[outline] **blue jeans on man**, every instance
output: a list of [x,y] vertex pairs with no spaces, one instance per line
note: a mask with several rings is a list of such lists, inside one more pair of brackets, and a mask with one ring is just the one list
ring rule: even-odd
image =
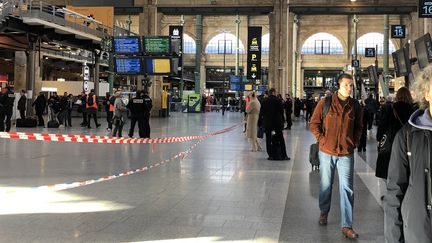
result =
[[319,205],[321,212],[326,214],[330,211],[331,201],[332,187],[334,179],[334,173],[336,169],[338,170],[339,182],[341,217],[341,227],[352,227],[353,217],[354,195],[353,188],[354,154],[343,156],[333,156],[321,151],[319,152],[320,166],[320,174],[321,180],[320,184]]

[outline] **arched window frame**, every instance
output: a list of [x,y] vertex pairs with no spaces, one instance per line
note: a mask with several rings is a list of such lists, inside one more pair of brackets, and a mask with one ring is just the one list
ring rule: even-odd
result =
[[[215,36],[210,40],[206,46],[205,51],[206,54],[224,54],[224,48],[225,50],[225,54],[235,54],[236,50],[236,38],[233,34],[229,33],[220,33]],[[241,40],[239,40],[239,52],[240,54],[244,54],[244,46]],[[224,39],[225,41],[225,47],[224,44]]]
[[335,55],[344,54],[344,49],[342,44],[337,37],[331,34],[324,32],[320,32],[314,34],[307,38],[303,45],[301,50],[301,54],[324,55]]
[[262,50],[262,54],[269,54],[270,38],[270,34],[268,33],[264,35],[263,34],[261,41]]
[[183,36],[183,53],[186,54],[195,54],[196,52],[196,43],[194,39],[190,36],[189,35],[184,33]]
[[[359,38],[357,40],[357,54],[360,55],[364,55],[365,53],[365,48],[376,48],[376,45],[378,45],[378,50],[376,50],[377,55],[382,55],[383,53],[383,45],[384,35],[380,33],[376,32],[370,32],[363,35]],[[395,45],[391,42],[393,41],[389,40],[389,53],[395,52],[396,50]],[[352,49],[352,53],[354,53],[354,46]]]

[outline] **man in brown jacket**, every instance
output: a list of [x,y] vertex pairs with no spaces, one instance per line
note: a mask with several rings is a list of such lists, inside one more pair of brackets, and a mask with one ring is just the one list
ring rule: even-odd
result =
[[320,186],[319,205],[321,212],[319,221],[320,225],[327,225],[327,216],[330,210],[332,189],[335,169],[338,169],[339,181],[341,216],[341,221],[342,233],[349,238],[358,238],[358,234],[353,230],[352,225],[354,196],[353,187],[354,157],[353,152],[359,143],[362,129],[362,112],[357,100],[350,97],[353,90],[353,77],[348,74],[341,74],[338,79],[339,89],[337,92],[327,99],[331,99],[331,104],[323,121],[323,108],[326,102],[323,98],[317,105],[310,122],[310,127],[311,131],[319,143],[320,177]]

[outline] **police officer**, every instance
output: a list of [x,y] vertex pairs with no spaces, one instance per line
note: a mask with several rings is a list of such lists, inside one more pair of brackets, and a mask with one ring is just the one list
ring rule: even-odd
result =
[[150,111],[152,107],[152,101],[150,97],[143,91],[138,91],[136,97],[129,101],[127,107],[131,113],[131,125],[129,133],[129,137],[133,137],[135,123],[138,122],[139,134],[140,138],[150,138],[150,127],[149,123]]
[[[14,104],[15,96],[13,92],[10,87],[6,87],[3,91],[1,96],[0,99],[0,131],[4,131],[9,132],[11,127],[11,120],[13,112],[13,108]],[[6,120],[6,130],[5,127],[5,118]]]

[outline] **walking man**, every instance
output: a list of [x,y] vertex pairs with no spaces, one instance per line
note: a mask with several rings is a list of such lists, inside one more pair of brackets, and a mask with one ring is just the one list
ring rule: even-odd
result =
[[[326,225],[331,203],[332,188],[335,170],[338,169],[339,181],[341,216],[341,226],[342,234],[349,238],[353,239],[358,238],[358,234],[352,229],[354,199],[353,182],[354,160],[354,149],[359,145],[362,128],[362,111],[358,101],[350,97],[353,89],[353,77],[348,74],[341,74],[338,79],[339,86],[339,90],[329,98],[322,99],[318,104],[312,116],[310,123],[310,127],[311,131],[319,143],[320,177],[321,179],[320,184],[319,205],[321,213],[319,219],[319,225]],[[324,105],[328,106],[328,110],[322,121]]]

